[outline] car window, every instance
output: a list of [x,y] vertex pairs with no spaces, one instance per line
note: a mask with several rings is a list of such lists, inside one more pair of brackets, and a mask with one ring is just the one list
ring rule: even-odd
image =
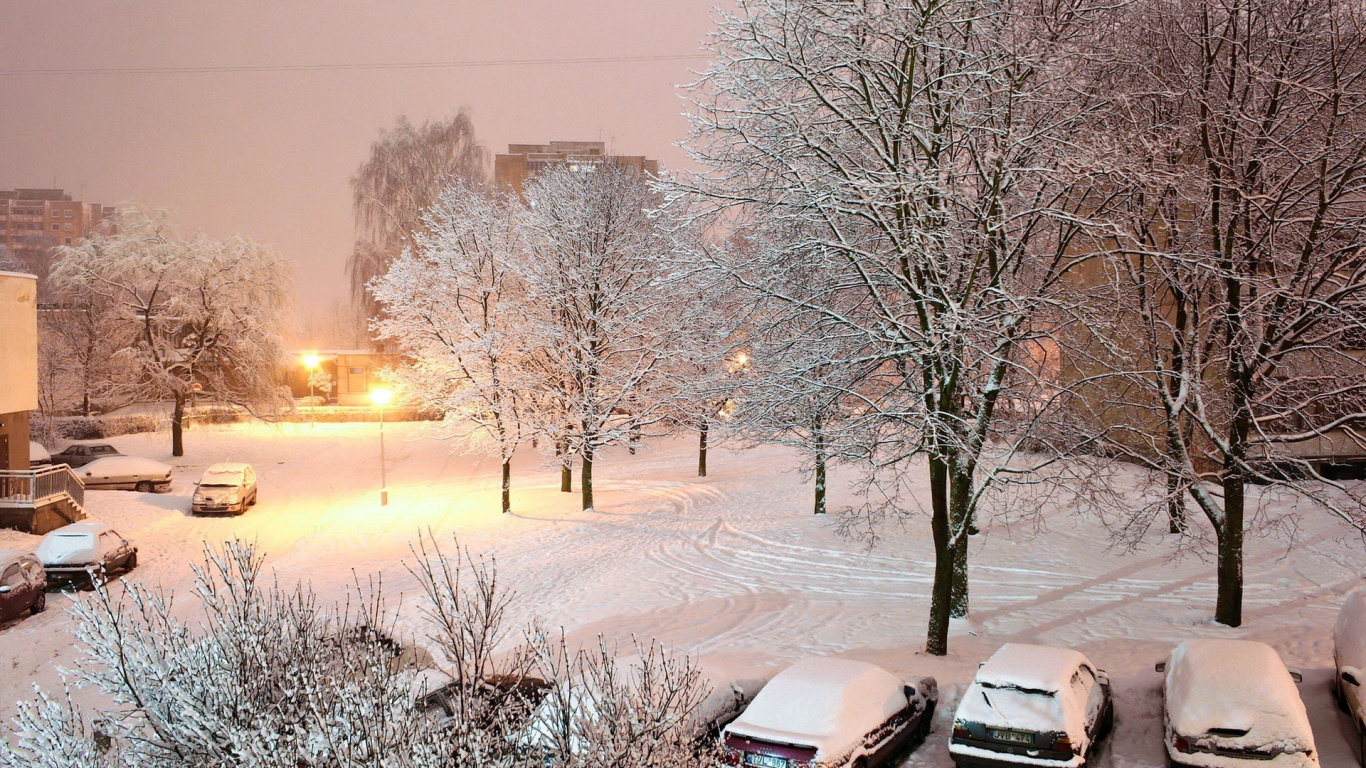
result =
[[251,484],[255,482],[254,470],[248,468],[245,472],[246,479],[246,483]]
[[18,565],[16,564],[5,569],[3,576],[0,576],[0,585],[16,588],[23,585],[25,581]]
[[44,572],[41,564],[36,561],[29,560],[21,564],[30,583],[38,583],[44,579]]
[[96,446],[93,450],[97,453],[104,453],[111,454],[116,452],[112,446]]
[[114,537],[108,532],[102,532],[99,537],[98,544],[98,550],[102,555],[111,552],[117,547],[117,543]]

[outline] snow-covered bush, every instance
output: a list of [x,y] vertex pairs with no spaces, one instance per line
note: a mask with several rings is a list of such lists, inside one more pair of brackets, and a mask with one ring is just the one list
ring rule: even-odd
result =
[[[230,542],[218,549],[206,548],[192,591],[199,615],[174,607],[170,593],[129,581],[100,586],[72,607],[72,634],[83,651],[75,668],[66,672],[64,695],[23,702],[0,748],[1,768],[102,768],[107,765],[158,768],[356,767],[435,768],[439,766],[606,765],[583,756],[612,754],[620,768],[678,764],[657,759],[676,752],[682,730],[705,691],[690,660],[671,660],[653,645],[640,663],[620,663],[604,644],[587,654],[542,631],[526,631],[511,644],[504,616],[511,596],[498,582],[495,565],[460,550],[448,559],[433,542],[416,548],[420,561],[412,570],[427,597],[428,638],[440,660],[394,637],[392,614],[378,585],[340,605],[321,603],[306,585],[286,587],[265,577],[262,558],[249,543]],[[589,690],[599,691],[593,711],[612,715],[575,730],[581,750],[528,752],[521,737],[546,690]],[[98,713],[73,703],[72,687],[94,693],[102,703]],[[436,692],[428,688],[434,672],[454,681]]]
[[51,431],[54,437],[68,441],[98,439],[130,434],[153,432],[157,431],[159,425],[156,417],[151,414],[125,414],[127,415],[62,418],[53,419]]

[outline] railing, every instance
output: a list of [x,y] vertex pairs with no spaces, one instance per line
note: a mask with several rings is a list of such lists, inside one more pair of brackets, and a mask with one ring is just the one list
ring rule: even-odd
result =
[[80,507],[84,505],[84,484],[70,467],[63,464],[28,470],[0,470],[0,507],[31,507],[58,498],[67,497]]

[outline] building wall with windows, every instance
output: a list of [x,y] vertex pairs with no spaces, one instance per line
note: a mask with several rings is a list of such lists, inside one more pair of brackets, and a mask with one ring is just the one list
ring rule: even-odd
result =
[[29,412],[38,408],[37,343],[37,279],[33,275],[0,271],[0,470],[29,468]]
[[12,258],[43,281],[51,269],[53,248],[73,244],[83,238],[104,219],[113,215],[115,208],[73,200],[71,195],[60,189],[16,189],[0,191],[0,240]]
[[[383,369],[396,366],[400,361],[400,355],[359,350],[317,350],[293,352],[292,356],[295,362],[287,374],[287,383],[294,397],[301,398],[311,395],[309,384],[310,372],[303,361],[306,356],[312,354],[319,357],[318,367],[331,376],[333,384],[327,400],[343,406],[371,406],[370,393],[373,389],[389,384],[380,376]],[[322,391],[311,394],[323,395]]]
[[660,168],[659,161],[642,156],[618,155],[607,154],[605,142],[581,141],[553,141],[548,144],[510,144],[507,153],[495,155],[494,178],[498,188],[522,194],[525,183],[551,167],[559,165],[567,165],[573,169],[586,171],[605,163],[631,168],[643,174],[658,175]]

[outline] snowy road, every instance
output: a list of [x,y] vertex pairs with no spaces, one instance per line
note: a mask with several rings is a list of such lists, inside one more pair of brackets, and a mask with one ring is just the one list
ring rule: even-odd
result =
[[[633,456],[614,451],[598,464],[597,512],[578,511],[578,495],[558,492],[558,473],[537,469],[530,454],[514,466],[514,514],[498,514],[497,462],[453,453],[449,443],[423,439],[419,424],[388,424],[390,506],[379,508],[376,424],[199,427],[187,434],[187,457],[170,460],[166,435],[137,435],[112,440],[124,451],[180,466],[172,493],[90,492],[88,509],[139,544],[141,567],[129,578],[184,589],[202,544],[237,537],[257,540],[282,579],[308,578],[325,597],[341,597],[358,577],[382,573],[386,592],[413,595],[414,584],[402,565],[419,530],[454,533],[477,551],[497,557],[504,580],[519,592],[518,616],[564,626],[575,639],[653,637],[702,656],[707,667],[747,674],[770,673],[805,654],[839,654],[880,663],[901,674],[936,674],[944,696],[934,734],[906,765],[949,767],[945,741],[955,699],[978,665],[1001,643],[1012,640],[1075,646],[1112,674],[1119,727],[1097,764],[1121,768],[1162,765],[1159,677],[1151,668],[1181,639],[1198,636],[1244,637],[1268,641],[1307,676],[1302,688],[1325,767],[1354,765],[1354,736],[1329,699],[1332,624],[1342,595],[1363,582],[1361,541],[1323,516],[1311,514],[1302,521],[1299,546],[1288,555],[1283,541],[1249,539],[1246,625],[1237,631],[1212,625],[1213,568],[1193,558],[1173,560],[1162,538],[1137,555],[1107,552],[1104,528],[1054,510],[1044,530],[989,528],[973,542],[972,618],[956,627],[950,658],[920,656],[933,560],[926,520],[893,531],[871,552],[834,534],[829,521],[809,515],[810,487],[789,470],[794,458],[782,449],[712,453],[710,477],[698,480],[690,441],[667,442]],[[0,715],[7,717],[34,680],[50,687],[74,656],[66,633],[68,597],[53,597],[48,613],[0,628]],[[187,513],[193,481],[207,464],[226,460],[251,461],[260,473],[260,504],[241,518],[191,518]],[[0,546],[17,546],[36,540],[0,531]],[[851,502],[847,489],[834,482],[832,507]],[[411,598],[404,609],[405,627],[416,631]]]

